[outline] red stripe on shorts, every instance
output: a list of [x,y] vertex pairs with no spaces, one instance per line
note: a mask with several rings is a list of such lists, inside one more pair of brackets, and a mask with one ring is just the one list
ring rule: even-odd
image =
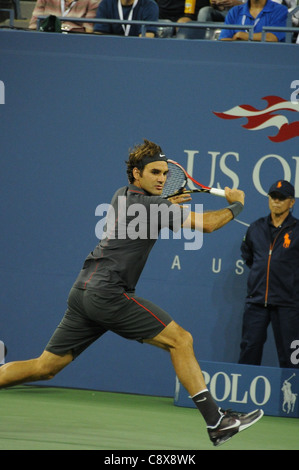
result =
[[125,293],[123,294],[128,300],[132,300],[133,301],[141,307],[147,311],[157,320],[165,327],[168,326],[166,325],[151,311],[143,305],[136,300],[137,299],[131,298]]

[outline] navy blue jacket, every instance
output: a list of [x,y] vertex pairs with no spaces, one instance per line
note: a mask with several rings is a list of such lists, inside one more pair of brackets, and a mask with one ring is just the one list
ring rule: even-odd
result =
[[[279,228],[275,229],[272,224],[270,215],[259,219],[250,225],[241,246],[241,252],[242,256],[250,270],[247,286],[247,302],[256,303],[267,305],[274,305],[299,307],[299,221],[290,214]],[[274,234],[270,233],[274,230]]]
[[[133,16],[131,20],[158,21],[159,17],[159,8],[155,0],[139,0],[133,11]],[[101,0],[97,8],[96,18],[113,19],[120,20],[118,9],[118,0]],[[94,25],[94,31],[103,33],[123,36],[124,34],[123,26],[120,24],[99,24]],[[139,36],[141,33],[141,25],[132,25],[129,29],[129,36]],[[131,7],[125,7],[123,10],[123,19],[128,19],[128,17]],[[146,31],[156,33],[156,26],[152,26],[146,25]]]

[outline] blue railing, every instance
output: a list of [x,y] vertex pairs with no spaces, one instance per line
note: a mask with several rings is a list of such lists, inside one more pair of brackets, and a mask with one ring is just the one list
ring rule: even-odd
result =
[[[115,24],[132,25],[141,25],[141,36],[145,38],[146,28],[148,26],[180,28],[187,28],[211,30],[222,29],[236,29],[240,31],[245,31],[249,33],[249,40],[253,41],[254,25],[226,25],[225,23],[211,22],[206,22],[202,23],[194,21],[183,23],[164,21],[152,22],[148,21],[105,19],[93,18],[95,19],[84,18],[58,17],[62,21],[81,23]],[[262,42],[266,41],[266,32],[280,31],[287,33],[299,33],[299,28],[289,26],[285,27],[277,27],[273,26],[269,27],[264,26],[262,29]],[[41,20],[45,19],[45,16],[38,16],[37,29],[39,29]],[[297,6],[294,11],[298,10]]]
[[[262,42],[266,40],[266,33],[269,32],[274,32],[274,31],[278,32],[293,33],[298,33],[299,35],[299,28],[293,27],[277,27],[273,26],[269,27],[270,26],[264,26],[262,29],[262,36],[261,40]],[[288,41],[286,40],[286,42],[292,42],[288,40]]]
[[[245,31],[249,33],[249,40],[253,41],[254,25],[226,25],[225,23],[211,22],[206,22],[202,23],[194,21],[183,23],[164,21],[159,21],[125,20],[110,19],[88,18],[58,17],[59,20],[64,21],[78,23],[103,24],[141,25],[141,36],[145,37],[147,26],[153,26],[161,28],[166,27],[178,28],[182,29],[186,28],[195,29],[216,30],[221,29],[236,29],[240,31]],[[285,27],[265,26],[262,29],[261,43],[266,41],[266,33],[275,31],[280,32],[290,33],[287,37],[287,43],[291,43],[291,33],[299,33],[299,28],[288,26]],[[14,11],[7,9],[0,9],[0,11],[7,11],[10,15],[10,27],[14,27]],[[37,30],[40,30],[41,21],[43,20],[48,16],[38,16],[37,23]],[[298,10],[298,6],[294,11]]]
[[[254,26],[227,25],[220,23],[212,23],[204,22],[206,23],[192,22],[184,23],[156,21],[129,20],[125,20],[90,18],[80,18],[62,17],[58,17],[59,20],[64,21],[78,23],[111,24],[134,25],[141,25],[141,36],[145,38],[146,28],[148,26],[165,27],[182,28],[205,29],[236,29],[249,31],[250,39],[252,39],[253,31]],[[37,29],[39,30],[41,21],[47,17],[45,16],[39,16],[37,22]]]
[[0,11],[7,12],[9,12],[9,23],[10,27],[13,27],[14,25],[15,14],[13,9],[7,9],[1,8]]

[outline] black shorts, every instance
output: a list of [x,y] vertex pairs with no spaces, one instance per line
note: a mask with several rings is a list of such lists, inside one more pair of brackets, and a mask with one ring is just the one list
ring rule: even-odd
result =
[[146,339],[151,339],[161,332],[172,320],[171,316],[165,311],[153,303],[140,297],[126,293],[107,296],[102,296],[93,291],[72,288],[69,295],[68,302],[68,307],[63,318],[46,347],[45,350],[57,355],[63,355],[71,351],[74,359],[90,345],[107,331],[111,331],[127,339],[136,340],[141,342]]

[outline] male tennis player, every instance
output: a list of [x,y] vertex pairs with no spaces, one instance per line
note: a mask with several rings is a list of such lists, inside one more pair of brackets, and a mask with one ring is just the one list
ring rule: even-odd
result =
[[[180,226],[193,228],[205,232],[211,232],[220,228],[229,222],[242,210],[244,202],[244,194],[241,190],[225,188],[228,207],[216,211],[199,214],[192,212],[188,213],[178,204],[190,200],[190,196],[186,195],[177,196],[170,201],[161,197],[168,170],[167,160],[160,147],[145,139],[144,143],[137,146],[130,152],[127,167],[129,185],[121,188],[115,193],[111,203],[115,217],[114,224],[107,223],[107,229],[101,241],[86,259],[82,269],[70,291],[66,313],[40,357],[32,360],[7,363],[0,368],[0,388],[28,382],[51,379],[96,340],[109,330],[128,339],[144,342],[167,350],[170,354],[175,371],[182,385],[186,388],[206,422],[209,435],[214,445],[218,445],[230,439],[233,435],[255,423],[264,414],[260,409],[248,414],[244,414],[222,411],[214,401],[206,386],[200,367],[194,355],[192,336],[175,322],[167,312],[151,302],[135,295],[135,287],[152,247],[156,241],[156,237],[130,237],[128,228],[132,218],[130,210],[134,204],[144,207],[149,214],[153,204],[161,208],[170,208],[167,224],[170,229],[175,230]],[[165,220],[160,216],[159,229],[165,225]],[[148,233],[150,231],[150,220],[147,220]]]

